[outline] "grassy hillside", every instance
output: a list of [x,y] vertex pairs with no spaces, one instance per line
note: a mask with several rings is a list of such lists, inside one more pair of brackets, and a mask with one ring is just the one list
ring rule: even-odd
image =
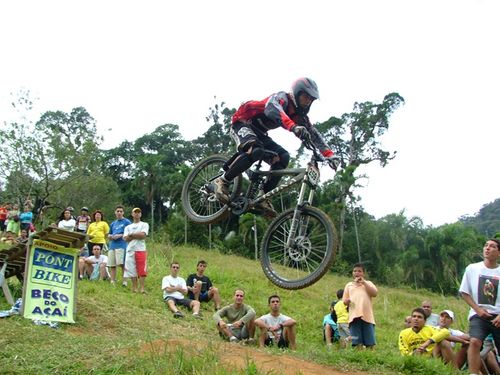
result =
[[[374,352],[360,352],[349,349],[327,352],[322,341],[321,322],[337,289],[341,288],[350,280],[349,276],[328,275],[315,285],[299,291],[286,291],[273,286],[264,276],[258,262],[238,257],[190,247],[173,247],[163,244],[149,244],[149,274],[146,284],[149,295],[140,295],[105,282],[79,282],[76,324],[63,326],[58,329],[35,325],[29,320],[16,316],[0,320],[0,373],[59,374],[63,373],[102,374],[142,373],[155,374],[228,374],[239,373],[250,374],[267,373],[259,368],[258,360],[247,357],[243,366],[223,360],[229,349],[219,338],[212,317],[214,304],[203,304],[204,321],[195,320],[189,315],[183,320],[174,319],[162,301],[161,278],[169,273],[169,262],[175,259],[181,263],[180,275],[184,277],[193,272],[199,259],[208,260],[207,274],[220,289],[225,304],[231,302],[234,289],[238,287],[246,289],[246,302],[253,306],[259,315],[267,313],[267,296],[276,293],[282,297],[282,312],[298,320],[298,350],[286,354],[342,371],[364,371],[368,373],[443,374],[455,372],[438,361],[399,357],[397,340],[405,316],[424,299],[432,300],[436,314],[444,308],[454,310],[457,318],[455,328],[466,329],[467,306],[462,300],[409,289],[393,289],[379,285],[379,294],[375,301],[376,330],[378,345]],[[0,292],[0,310],[10,308]],[[263,351],[278,357],[284,355],[278,349]],[[283,371],[278,366],[273,373],[278,374]],[[19,286],[12,285],[19,297]]]

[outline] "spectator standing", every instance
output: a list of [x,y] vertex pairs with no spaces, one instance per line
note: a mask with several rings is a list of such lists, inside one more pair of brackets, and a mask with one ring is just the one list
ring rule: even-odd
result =
[[359,348],[365,347],[371,349],[376,345],[375,334],[375,322],[372,302],[372,298],[376,297],[378,293],[378,289],[372,282],[365,279],[365,268],[360,262],[354,265],[352,273],[354,280],[346,284],[344,289],[343,300],[345,304],[349,309],[349,326],[352,342],[352,346]]
[[4,236],[3,235],[6,229],[6,224],[7,216],[8,212],[7,205],[1,204],[0,207],[0,236]]
[[483,261],[471,264],[466,267],[459,290],[466,303],[470,306],[469,317],[469,328],[470,342],[468,352],[468,363],[470,373],[474,373],[479,374],[481,364],[480,353],[483,342],[490,332],[493,336],[496,347],[500,348],[500,304],[498,291],[500,276],[500,268],[498,264],[498,260],[500,256],[500,240],[496,239],[491,239],[485,242],[483,249]]
[[[115,208],[115,212],[116,220],[111,223],[110,227],[110,231],[108,235],[109,242],[108,261],[108,265],[110,272],[112,285],[116,283],[117,266],[122,269],[122,278],[124,271],[125,254],[127,246],[127,242],[123,238],[125,227],[131,224],[130,220],[124,217],[124,207],[118,204]],[[122,280],[122,285],[127,286],[126,280]]]
[[218,288],[214,287],[210,279],[204,274],[208,263],[204,260],[200,260],[197,265],[197,269],[196,273],[188,275],[187,281],[188,297],[193,300],[196,300],[202,302],[208,302],[213,299],[215,306],[215,311],[220,310],[221,300],[219,293]]
[[187,291],[186,281],[181,277],[177,275],[180,269],[180,264],[177,262],[171,262],[171,268],[170,275],[165,276],[162,281],[163,298],[170,310],[172,311],[175,318],[183,318],[184,316],[177,307],[177,305],[181,305],[193,310],[193,318],[202,319],[202,318],[199,312],[201,302],[185,298]]
[[109,227],[108,223],[104,220],[104,216],[101,210],[96,210],[92,215],[92,220],[91,224],[87,227],[87,234],[91,237],[87,245],[90,254],[95,244],[96,245],[100,245],[101,251],[105,250],[106,240],[107,236],[109,232]]
[[25,229],[29,231],[32,225],[33,219],[33,214],[30,208],[27,204],[24,208],[23,212],[19,215],[20,225],[20,229]]
[[132,211],[133,222],[124,229],[123,239],[128,243],[126,253],[124,277],[130,277],[132,281],[132,286],[133,292],[138,292],[138,280],[139,280],[140,293],[146,294],[145,287],[145,279],[147,275],[147,261],[146,242],[145,240],[149,231],[149,224],[141,221],[142,213],[141,209],[136,207]]
[[348,307],[342,299],[344,291],[344,289],[339,289],[336,294],[338,299],[339,299],[334,306],[334,310],[336,314],[337,320],[337,326],[339,335],[340,347],[345,348],[351,339],[349,327],[349,316]]
[[83,233],[87,233],[88,226],[89,226],[91,222],[91,218],[89,215],[89,210],[86,206],[81,208],[81,213],[76,219],[75,231],[78,232]]
[[432,305],[431,301],[423,301],[421,305],[421,306],[424,311],[426,315],[426,324],[435,327],[439,327],[439,324],[440,318],[438,314],[432,313]]
[[7,216],[8,223],[7,225],[6,232],[12,232],[14,236],[18,236],[20,231],[19,207],[17,204],[14,204],[9,212]]
[[213,316],[217,326],[217,328],[221,336],[226,338],[231,342],[237,342],[244,339],[253,340],[255,332],[255,311],[251,306],[244,304],[245,292],[241,289],[236,289],[234,295],[234,303],[224,307],[216,312]]
[[58,228],[63,229],[69,231],[74,231],[75,225],[76,225],[76,221],[72,216],[71,212],[67,209],[65,209],[61,214],[59,217],[58,225]]

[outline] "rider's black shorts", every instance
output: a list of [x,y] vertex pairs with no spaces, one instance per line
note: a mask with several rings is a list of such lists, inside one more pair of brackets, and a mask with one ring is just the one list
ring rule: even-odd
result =
[[267,131],[266,134],[247,123],[237,122],[232,125],[230,129],[230,135],[236,143],[237,149],[240,152],[245,152],[252,146],[256,144],[267,150],[273,151],[280,155],[288,154],[288,152],[281,146],[272,140],[272,138],[268,136]]
[[251,127],[251,126],[242,122],[237,122],[231,126],[230,130],[230,134],[231,138],[235,141],[236,145],[238,151],[244,152],[251,146],[259,141],[259,138],[255,131]]

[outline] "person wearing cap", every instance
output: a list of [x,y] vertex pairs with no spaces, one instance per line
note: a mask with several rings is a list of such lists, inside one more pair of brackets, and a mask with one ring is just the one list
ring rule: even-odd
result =
[[145,279],[147,275],[147,261],[146,242],[145,240],[149,231],[149,224],[141,221],[142,213],[141,208],[135,207],[132,211],[133,223],[125,227],[123,238],[127,243],[127,247],[125,261],[124,277],[132,279],[132,288],[133,292],[139,292],[138,285],[139,283],[140,292],[145,294]]
[[[460,350],[454,354],[454,364],[456,368],[461,368],[467,360],[467,353],[469,342],[470,337],[462,331],[450,328],[453,323],[455,317],[453,311],[449,310],[442,310],[439,315],[439,329],[445,328],[450,332],[450,336],[446,340],[446,342],[442,345],[450,345],[452,351],[456,343],[462,343]],[[436,355],[438,356],[442,355],[440,354],[441,348],[436,348]]]
[[425,312],[421,307],[417,307],[411,312],[412,320],[412,324],[410,328],[403,329],[400,333],[399,338],[399,349],[402,356],[415,356],[419,355],[427,357],[435,356],[435,348],[438,347],[442,350],[440,352],[442,358],[445,363],[449,363],[453,361],[453,354],[449,345],[444,345],[443,343],[450,335],[449,330],[445,328],[441,329],[427,325],[426,324],[426,316]]
[[488,334],[492,334],[497,348],[500,348],[500,303],[498,290],[500,278],[500,268],[498,264],[498,260],[500,256],[500,239],[493,238],[486,241],[482,251],[483,261],[471,264],[466,267],[459,290],[464,300],[470,307],[469,316],[469,327],[470,343],[467,355],[470,374],[471,373],[479,374],[481,365],[480,351],[484,341]]
[[89,215],[89,209],[86,207],[82,207],[81,210],[81,214],[76,218],[75,231],[78,232],[82,233],[86,233],[89,225],[90,225],[91,221],[91,217]]

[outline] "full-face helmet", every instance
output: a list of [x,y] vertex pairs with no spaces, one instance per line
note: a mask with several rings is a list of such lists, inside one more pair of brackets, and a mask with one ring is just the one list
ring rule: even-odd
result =
[[305,93],[309,95],[313,100],[319,99],[319,92],[318,87],[315,81],[311,79],[306,77],[302,77],[293,82],[290,93],[293,101],[297,108],[298,108],[306,113],[309,111],[310,104],[305,108],[299,108],[299,97],[301,93]]

